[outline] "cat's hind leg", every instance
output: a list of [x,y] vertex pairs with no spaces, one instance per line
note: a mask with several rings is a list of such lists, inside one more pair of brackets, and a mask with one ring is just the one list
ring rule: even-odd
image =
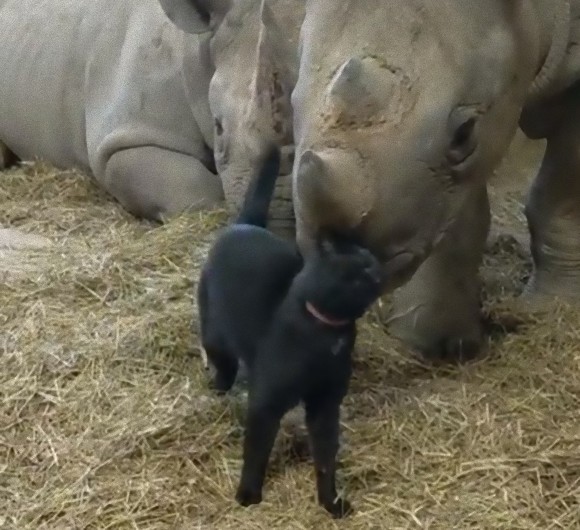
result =
[[203,273],[198,288],[198,306],[200,321],[200,329],[202,353],[202,358],[205,369],[210,363],[215,370],[212,386],[218,394],[223,394],[229,391],[233,385],[237,375],[239,363],[237,357],[228,351],[219,328],[219,323],[216,323],[211,317],[207,285]]
[[234,384],[237,374],[239,364],[237,358],[226,352],[226,350],[216,348],[206,343],[202,344],[209,361],[215,369],[215,374],[212,383],[213,389],[219,394],[223,394],[229,391]]

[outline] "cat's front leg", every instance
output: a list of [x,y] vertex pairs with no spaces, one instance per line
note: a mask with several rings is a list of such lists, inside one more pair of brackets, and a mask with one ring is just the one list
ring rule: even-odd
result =
[[349,514],[353,510],[350,504],[346,499],[337,498],[336,485],[336,459],[339,443],[339,429],[340,407],[341,400],[334,397],[311,399],[305,402],[307,428],[311,439],[312,448],[315,467],[318,501],[333,517],[339,518]]
[[285,395],[280,396],[280,387],[276,391],[262,388],[256,389],[251,387],[249,394],[249,403],[246,422],[243,455],[243,465],[241,478],[235,499],[243,506],[260,503],[262,499],[262,490],[269,458],[283,415],[292,407]]

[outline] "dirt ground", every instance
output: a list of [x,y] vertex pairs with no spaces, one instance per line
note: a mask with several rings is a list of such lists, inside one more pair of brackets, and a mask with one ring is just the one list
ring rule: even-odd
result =
[[580,322],[578,313],[560,306],[541,316],[517,315],[510,306],[530,271],[521,197],[542,153],[540,144],[519,141],[491,184],[494,223],[482,273],[485,283],[485,308],[491,331],[486,358],[467,367],[434,369],[421,365],[406,348],[388,335],[373,310],[361,325],[352,389],[344,405],[339,483],[357,511],[346,521],[332,521],[314,502],[313,470],[307,454],[296,450],[304,445],[304,431],[288,421],[274,450],[262,504],[245,510],[232,500],[241,465],[243,394],[238,388],[230,397],[216,398],[207,387],[207,378],[199,354],[193,296],[200,262],[216,228],[224,221],[223,211],[183,217],[160,228],[134,219],[101,193],[87,177],[37,164],[0,174],[0,226],[18,228],[45,238],[26,249],[0,252],[0,529],[313,529],[563,529],[580,528]]

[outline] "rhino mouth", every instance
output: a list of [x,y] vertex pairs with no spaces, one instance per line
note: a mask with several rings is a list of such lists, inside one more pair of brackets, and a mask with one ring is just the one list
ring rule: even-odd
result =
[[387,291],[391,291],[405,284],[415,273],[423,261],[423,259],[419,254],[408,251],[402,251],[385,260],[381,260],[384,281],[383,282],[383,289]]

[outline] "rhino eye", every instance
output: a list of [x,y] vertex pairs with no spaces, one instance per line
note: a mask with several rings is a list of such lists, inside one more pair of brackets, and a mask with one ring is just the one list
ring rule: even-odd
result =
[[215,131],[218,136],[221,136],[223,133],[223,128],[221,122],[218,118],[215,118],[214,121]]
[[458,125],[455,129],[452,136],[450,147],[447,157],[448,161],[453,165],[458,165],[467,159],[475,150],[477,146],[476,131],[477,118],[475,116],[471,116]]

